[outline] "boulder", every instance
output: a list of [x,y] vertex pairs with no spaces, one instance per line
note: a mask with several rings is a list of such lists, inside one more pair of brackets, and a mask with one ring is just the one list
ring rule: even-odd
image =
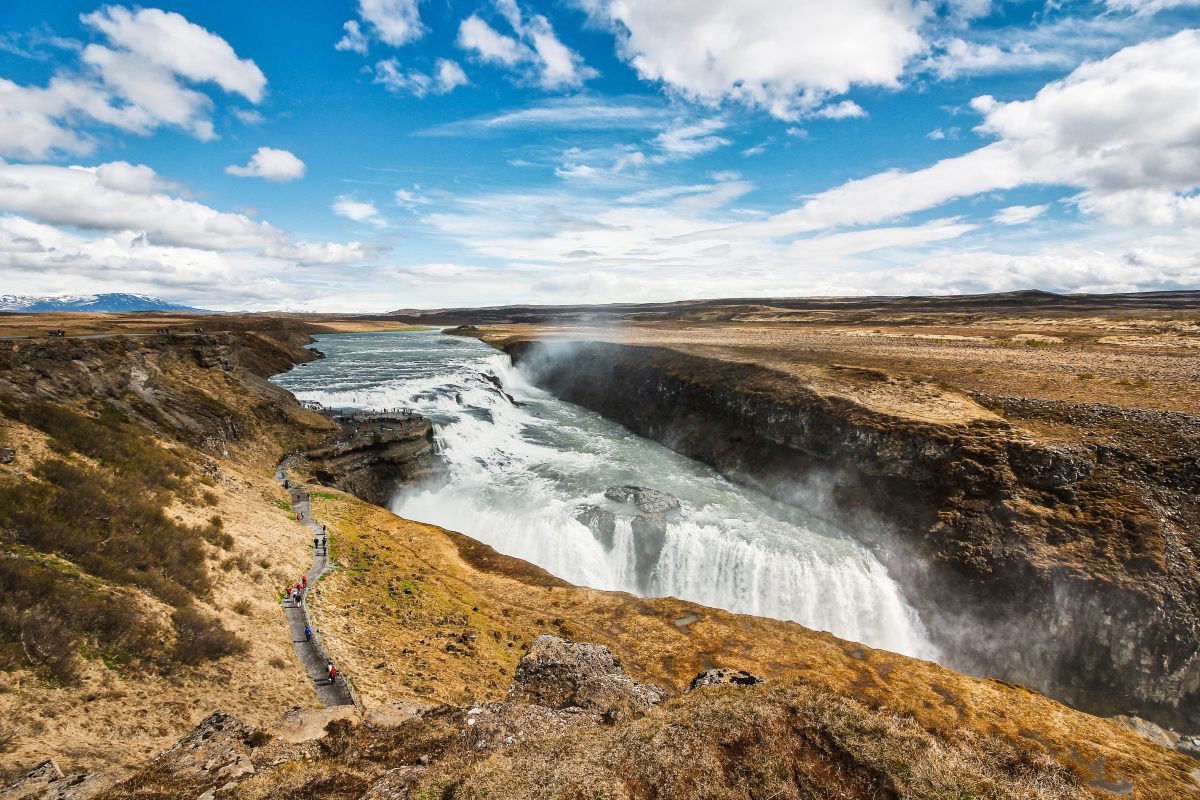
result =
[[720,686],[724,685],[743,686],[749,686],[766,683],[763,678],[743,670],[734,670],[727,668],[716,668],[700,672],[692,681],[689,686],[689,691],[708,686]]
[[607,647],[598,644],[576,643],[544,634],[536,640],[518,664],[508,696],[510,702],[525,703],[555,709],[579,708],[599,714],[608,722],[640,715],[666,699],[666,693],[658,686],[640,683],[625,675],[623,667]]
[[16,454],[14,448],[8,447],[2,447],[0,450],[0,464],[6,464],[11,463],[15,460]]
[[680,501],[668,493],[655,489],[630,485],[607,488],[604,493],[606,498],[622,503],[632,501],[637,509],[644,514],[665,514],[670,511],[679,509]]

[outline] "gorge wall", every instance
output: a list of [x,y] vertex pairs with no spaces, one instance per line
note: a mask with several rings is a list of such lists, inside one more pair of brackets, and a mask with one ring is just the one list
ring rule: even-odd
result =
[[[757,365],[696,356],[665,348],[594,342],[551,343],[514,339],[503,347],[534,382],[567,400],[585,406],[784,502],[800,503],[829,516],[873,546],[905,589],[952,666],[1030,685],[1097,713],[1136,712],[1190,728],[1200,725],[1200,571],[1194,532],[1200,519],[1195,499],[1200,478],[1168,452],[1164,457],[1135,446],[1094,448],[1042,441],[996,416],[954,424],[886,414],[838,395],[811,388],[793,376]],[[1187,420],[1161,420],[1179,438],[1200,440]]]
[[340,419],[340,431],[331,439],[303,454],[314,478],[322,484],[348,492],[369,503],[386,506],[397,489],[404,484],[430,478],[438,471],[440,464],[435,454],[432,423],[427,419],[416,415],[372,415],[368,417]]

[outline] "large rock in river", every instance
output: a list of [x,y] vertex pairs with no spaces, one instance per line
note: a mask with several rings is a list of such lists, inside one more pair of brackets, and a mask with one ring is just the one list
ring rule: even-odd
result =
[[575,518],[589,528],[606,549],[610,551],[614,548],[618,520],[630,519],[634,564],[639,590],[646,591],[649,587],[650,576],[660,556],[665,543],[668,520],[682,505],[676,497],[660,490],[632,485],[607,487],[604,493],[606,498],[617,503],[631,504],[636,512],[632,515],[622,514],[595,506],[586,507]]

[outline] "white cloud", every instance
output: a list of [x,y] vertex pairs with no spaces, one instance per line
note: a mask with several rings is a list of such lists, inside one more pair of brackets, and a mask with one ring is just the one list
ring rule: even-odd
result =
[[428,205],[432,202],[429,198],[419,193],[419,187],[414,187],[414,190],[399,189],[394,192],[394,199],[398,205],[411,209],[424,205]]
[[92,138],[78,126],[92,124],[113,126],[135,134],[147,134],[164,124],[178,127],[205,141],[216,137],[211,117],[212,99],[183,83],[213,83],[254,103],[262,101],[267,81],[253,61],[239,58],[226,41],[176,14],[148,8],[133,12],[118,6],[107,6],[80,19],[105,36],[110,46],[91,44],[79,52],[80,70],[75,74],[63,71],[53,77],[45,87],[23,86],[0,78],[0,156],[40,160],[54,153],[84,154],[95,148]]
[[350,20],[343,23],[344,36],[335,43],[335,49],[341,51],[353,51],[365,56],[368,52],[369,40],[361,28],[357,20]]
[[1049,209],[1049,205],[1044,205],[1029,206],[1017,205],[1004,208],[998,211],[992,218],[994,222],[1004,225],[1017,225],[1026,223],[1042,215]]
[[161,191],[172,191],[178,189],[177,185],[158,176],[153,169],[145,165],[135,165],[122,161],[100,164],[94,170],[98,184],[105,189],[132,194],[149,194]]
[[265,117],[260,112],[250,109],[236,109],[232,112],[238,120],[247,125],[256,125],[261,124],[265,121]]
[[681,122],[665,130],[654,138],[653,142],[667,158],[674,159],[692,158],[730,144],[730,140],[716,133],[726,127],[725,121],[717,118],[712,118],[694,122]]
[[780,214],[766,222],[749,224],[745,235],[779,235],[841,225],[874,223],[940,205],[956,198],[1038,184],[1081,188],[1080,208],[1127,222],[1137,205],[1129,191],[1156,198],[1153,210],[1159,222],[1168,217],[1188,222],[1191,201],[1180,196],[1200,187],[1200,104],[1195,103],[1194,75],[1200,74],[1200,31],[1185,31],[1168,38],[1131,46],[1103,60],[1082,65],[1064,79],[1048,83],[1031,100],[1003,103],[989,96],[977,97],[971,106],[985,117],[977,130],[998,140],[974,151],[913,172],[885,171],[815,195],[800,208]]
[[527,107],[450,123],[419,131],[420,135],[437,136],[474,135],[507,130],[551,128],[565,130],[650,130],[659,128],[672,122],[674,117],[673,112],[666,106],[639,98],[606,98],[585,96],[552,97],[535,103]]
[[220,212],[202,204],[168,195],[160,191],[165,186],[149,167],[114,162],[93,168],[40,165],[0,164],[0,210],[20,214],[49,225],[64,225],[88,230],[144,232],[153,243],[214,250],[260,247],[280,241],[284,235],[277,229],[243,215]]
[[860,106],[852,100],[843,100],[843,101],[821,107],[813,113],[814,117],[837,120],[855,118],[863,118],[868,116],[867,112]]
[[335,214],[359,223],[365,223],[381,227],[386,225],[386,221],[381,217],[377,208],[374,204],[368,201],[359,201],[351,197],[343,195],[337,198],[332,207]]
[[439,59],[435,65],[435,70],[432,76],[418,70],[403,71],[396,58],[380,60],[374,67],[375,82],[385,86],[390,91],[408,93],[420,98],[433,94],[446,94],[458,87],[469,83],[466,74],[457,63],[446,59]]
[[953,140],[958,138],[961,132],[958,127],[952,127],[948,128],[937,128],[926,134],[926,138],[936,141],[947,140]]
[[363,55],[367,54],[369,38],[374,38],[391,47],[400,47],[422,37],[427,31],[420,18],[419,0],[358,0],[358,14],[363,24],[356,20],[347,21],[342,27],[346,34],[334,45],[337,50],[358,52]]
[[501,33],[476,13],[460,22],[457,40],[458,46],[473,53],[483,62],[520,70],[524,78],[548,90],[576,87],[598,74],[584,63],[582,57],[559,40],[550,23],[543,15],[533,14],[527,20],[514,0],[496,0],[496,6],[512,30],[513,36]]
[[647,157],[636,147],[629,145],[617,145],[612,147],[587,150],[580,148],[570,148],[562,154],[563,164],[555,170],[557,176],[565,178],[597,180],[609,179],[632,172],[637,172],[648,163]]
[[531,57],[530,50],[514,38],[501,34],[477,15],[473,14],[460,23],[457,42],[460,48],[472,51],[483,61],[511,67]]
[[96,12],[80,17],[84,23],[104,33],[112,44],[150,63],[164,68],[173,74],[197,83],[214,82],[228,92],[240,94],[252,103],[258,103],[262,100],[267,81],[260,69],[250,59],[239,59],[233,49],[224,39],[189,21],[180,14],[153,9],[140,9],[134,12],[119,6],[106,6]]
[[361,242],[337,243],[297,241],[288,243],[270,245],[262,249],[263,255],[305,265],[345,265],[362,262],[371,256]]
[[1138,14],[1152,14],[1168,9],[1200,6],[1200,0],[1105,0],[1108,7],[1116,10],[1132,12]]
[[245,166],[232,165],[225,168],[225,173],[241,177],[258,177],[277,182],[287,182],[303,177],[307,169],[303,161],[287,150],[259,147]]
[[458,87],[469,84],[469,80],[465,72],[459,64],[452,60],[442,58],[437,60],[435,67],[434,80],[439,89],[439,93],[447,93]]
[[897,87],[908,62],[926,50],[920,30],[931,6],[909,0],[843,0],[833,3],[781,2],[777,0],[743,0],[735,5],[721,0],[579,0],[593,17],[608,25],[617,35],[619,53],[644,79],[658,81],[688,97],[708,102],[730,99],[764,108],[778,118],[792,120],[820,106],[828,97],[846,92],[852,85]]
[[1004,46],[989,43],[969,42],[959,38],[952,38],[940,44],[938,53],[927,60],[925,66],[935,72],[940,78],[949,79],[964,75],[987,74],[1051,67],[1063,67],[1072,65],[1075,60],[1070,53],[1062,51],[1040,51],[1022,42]]

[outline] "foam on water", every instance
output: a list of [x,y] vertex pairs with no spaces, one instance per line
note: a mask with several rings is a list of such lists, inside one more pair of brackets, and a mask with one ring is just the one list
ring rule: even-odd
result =
[[320,336],[319,346],[328,357],[275,379],[299,397],[331,407],[365,409],[412,408],[434,420],[437,444],[449,467],[449,479],[434,486],[408,488],[393,499],[392,508],[400,516],[460,531],[510,555],[528,560],[573,583],[603,589],[639,591],[631,517],[618,517],[610,549],[576,518],[582,508],[602,504],[605,487],[631,483],[666,491],[681,499],[681,510],[669,518],[663,549],[642,590],[653,596],[674,596],[733,611],[789,620],[873,646],[925,658],[937,657],[915,612],[904,600],[877,558],[855,541],[814,516],[729,483],[707,467],[643,439],[589,411],[559,400],[529,384],[506,356],[481,343],[428,332]]

